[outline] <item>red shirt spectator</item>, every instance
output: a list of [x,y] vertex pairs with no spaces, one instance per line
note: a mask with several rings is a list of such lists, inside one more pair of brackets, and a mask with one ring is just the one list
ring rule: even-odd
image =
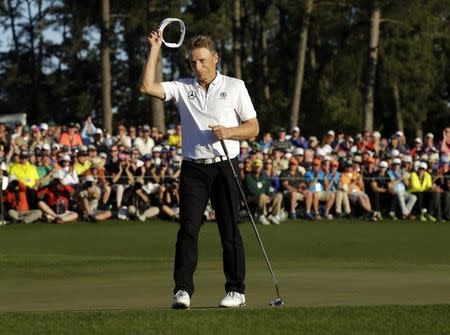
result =
[[72,186],[68,185],[63,185],[60,179],[54,179],[49,186],[42,189],[37,192],[38,199],[43,201],[49,206],[53,209],[59,206],[63,205],[63,207],[66,211],[69,207],[69,200],[75,192],[75,190]]
[[11,181],[7,189],[3,195],[3,202],[10,208],[22,213],[28,212],[29,208],[26,191],[26,186],[22,183],[17,180],[15,181]]
[[74,123],[70,123],[67,132],[62,133],[60,139],[60,144],[68,146],[70,148],[83,146],[83,144],[81,136],[77,131],[76,127]]

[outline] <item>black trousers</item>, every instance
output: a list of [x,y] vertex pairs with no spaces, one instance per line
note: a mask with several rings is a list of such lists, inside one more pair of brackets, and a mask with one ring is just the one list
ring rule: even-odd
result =
[[[226,281],[225,288],[226,292],[234,291],[244,293],[245,264],[244,247],[237,223],[240,200],[240,194],[228,161],[211,164],[200,164],[184,160],[181,167],[180,188],[180,227],[177,237],[174,271],[175,293],[179,290],[186,290],[192,298],[194,291],[193,275],[196,269],[198,258],[198,237],[205,209],[209,199],[216,212],[216,216],[223,252],[223,265]],[[237,158],[231,160],[237,172],[239,171]]]

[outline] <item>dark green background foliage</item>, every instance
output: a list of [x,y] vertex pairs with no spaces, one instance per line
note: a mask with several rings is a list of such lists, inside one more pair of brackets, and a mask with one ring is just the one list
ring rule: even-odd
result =
[[[7,37],[0,40],[0,112],[27,112],[30,123],[52,118],[57,122],[80,121],[93,114],[98,125],[102,122],[101,99],[100,26],[101,1],[86,1],[4,0],[0,8],[0,28]],[[398,85],[401,111],[408,135],[422,129],[438,132],[450,118],[449,103],[450,60],[449,0],[380,0],[381,10],[380,41],[375,93],[375,129],[387,132],[395,130],[393,87]],[[331,128],[349,131],[361,131],[363,124],[363,93],[368,51],[370,16],[373,1],[361,0],[323,1],[315,0],[310,22],[299,124],[307,135]],[[188,39],[197,34],[210,34],[217,43],[221,58],[220,68],[226,74],[233,75],[233,1],[201,0],[189,1],[177,0],[133,1],[111,0],[112,32],[110,38],[111,53],[112,101],[115,122],[150,122],[151,106],[148,98],[142,97],[138,89],[140,74],[148,50],[147,35],[164,17],[179,17],[186,22]],[[248,86],[264,130],[275,130],[289,125],[298,55],[298,46],[304,1],[280,0],[276,1],[241,1],[242,77]],[[187,42],[179,49],[163,49],[165,81],[191,74],[186,56]],[[269,75],[263,77],[262,37],[266,34]],[[176,122],[177,115],[172,106],[166,106],[166,123]],[[270,88],[270,99],[264,96],[264,83]],[[12,25],[16,39],[12,38]]]

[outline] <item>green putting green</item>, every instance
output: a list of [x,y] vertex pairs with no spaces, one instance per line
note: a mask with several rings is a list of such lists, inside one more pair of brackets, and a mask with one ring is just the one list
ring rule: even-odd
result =
[[[173,285],[172,270],[177,224],[158,221],[144,223],[116,221],[95,224],[77,223],[62,225],[29,224],[0,226],[0,334],[20,333],[20,327],[14,333],[9,327],[15,322],[24,323],[23,334],[35,324],[40,324],[44,330],[47,322],[57,325],[83,323],[87,326],[97,317],[107,323],[104,333],[112,334],[121,329],[136,329],[135,333],[144,332],[152,322],[161,323],[177,314],[176,320],[190,319],[201,324],[211,322],[211,329],[219,325],[217,321],[232,316],[235,320],[249,320],[247,335],[260,328],[251,326],[256,319],[263,330],[276,326],[281,331],[292,330],[298,316],[298,326],[306,331],[315,322],[320,326],[314,334],[328,333],[320,330],[329,318],[330,325],[342,322],[342,329],[363,324],[361,320],[372,315],[380,322],[383,312],[388,319],[397,313],[403,317],[422,313],[438,320],[442,315],[443,324],[437,323],[435,334],[449,332],[450,274],[450,224],[389,221],[381,222],[335,220],[315,222],[287,221],[278,226],[258,226],[278,280],[281,295],[287,306],[280,308],[269,308],[268,304],[275,296],[274,286],[261,254],[250,223],[240,225],[245,242],[247,261],[247,308],[239,311],[226,311],[215,309],[224,294],[221,251],[217,229],[215,223],[205,223],[200,234],[199,263],[195,279],[196,291],[192,299],[192,311],[163,311],[170,306]],[[139,329],[132,322],[133,318],[143,320]],[[405,322],[404,327],[412,332],[414,323]],[[438,306],[406,306],[433,304]],[[196,333],[194,327],[187,333]],[[355,331],[354,334],[372,333]]]

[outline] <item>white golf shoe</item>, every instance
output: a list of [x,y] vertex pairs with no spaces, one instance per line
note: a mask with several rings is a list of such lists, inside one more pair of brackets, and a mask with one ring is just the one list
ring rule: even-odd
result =
[[172,307],[174,309],[186,309],[190,307],[190,298],[189,294],[185,291],[184,290],[180,290],[178,291],[177,291],[173,298]]
[[245,295],[237,292],[228,292],[226,296],[222,299],[219,306],[222,307],[232,308],[237,307],[242,307],[246,306],[246,304]]

